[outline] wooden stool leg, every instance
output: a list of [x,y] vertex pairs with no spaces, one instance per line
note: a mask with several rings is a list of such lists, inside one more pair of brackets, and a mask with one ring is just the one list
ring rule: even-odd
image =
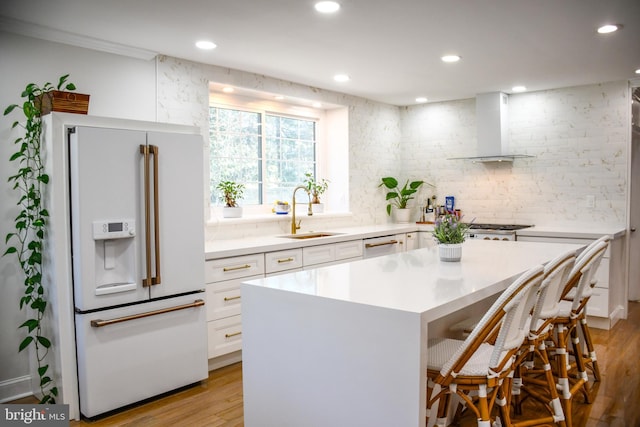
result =
[[596,355],[595,349],[588,324],[586,318],[580,318],[580,325],[583,335],[585,341],[585,345],[588,353],[588,357],[587,359],[591,366],[594,378],[596,382],[601,380],[601,377]]
[[569,362],[568,358],[567,337],[565,325],[559,324],[557,327],[557,342],[556,344],[555,355],[557,359],[558,379],[557,377],[558,387],[561,392],[561,401],[564,412],[565,420],[567,427],[572,427],[571,406],[572,397],[567,368]]

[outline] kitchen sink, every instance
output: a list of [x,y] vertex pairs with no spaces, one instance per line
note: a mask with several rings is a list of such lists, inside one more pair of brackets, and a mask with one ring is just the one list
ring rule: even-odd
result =
[[316,238],[333,236],[343,234],[345,233],[323,232],[304,232],[304,233],[284,235],[277,237],[286,238],[300,240]]

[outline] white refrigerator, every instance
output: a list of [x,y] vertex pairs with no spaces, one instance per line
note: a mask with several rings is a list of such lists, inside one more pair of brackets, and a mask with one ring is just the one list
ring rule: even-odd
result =
[[69,198],[70,202],[73,291],[79,400],[81,414],[91,418],[142,400],[197,382],[207,377],[207,343],[204,298],[203,146],[201,136],[195,135],[85,126],[68,127]]

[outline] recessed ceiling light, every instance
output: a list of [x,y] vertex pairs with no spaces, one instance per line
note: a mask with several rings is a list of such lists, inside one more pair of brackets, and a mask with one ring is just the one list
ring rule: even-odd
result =
[[449,63],[458,62],[461,58],[459,55],[446,55],[441,57],[441,61]]
[[234,92],[234,88],[232,87],[225,87],[221,90],[226,93],[230,93]]
[[313,107],[318,108],[322,107],[322,104],[319,102],[314,102],[312,105]]
[[200,49],[205,50],[211,50],[217,47],[217,45],[211,41],[201,40],[202,41],[198,41],[194,44]]
[[418,103],[425,103],[429,100],[425,97],[418,97],[414,100]]
[[323,13],[333,13],[337,12],[340,8],[340,4],[334,1],[321,1],[316,3],[314,7],[318,12]]
[[337,82],[346,82],[350,80],[350,77],[346,74],[338,74],[334,76],[334,80]]
[[519,85],[517,86],[513,86],[512,89],[513,92],[523,92],[527,90],[525,86]]
[[285,97],[281,95],[278,95],[274,96],[274,99],[277,100],[283,100],[284,98]]
[[608,24],[602,26],[597,29],[597,32],[601,34],[606,34],[614,32],[622,28],[622,25],[618,24]]
[[635,72],[636,74],[640,74],[640,69],[636,69]]

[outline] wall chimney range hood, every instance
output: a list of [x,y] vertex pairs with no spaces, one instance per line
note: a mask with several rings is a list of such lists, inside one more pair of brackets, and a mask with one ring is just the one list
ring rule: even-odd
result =
[[519,154],[510,154],[509,149],[508,120],[508,95],[501,92],[491,92],[476,95],[476,102],[477,144],[477,154],[474,156],[451,158],[450,160],[462,159],[477,162],[511,162],[517,158],[526,158],[534,156]]

